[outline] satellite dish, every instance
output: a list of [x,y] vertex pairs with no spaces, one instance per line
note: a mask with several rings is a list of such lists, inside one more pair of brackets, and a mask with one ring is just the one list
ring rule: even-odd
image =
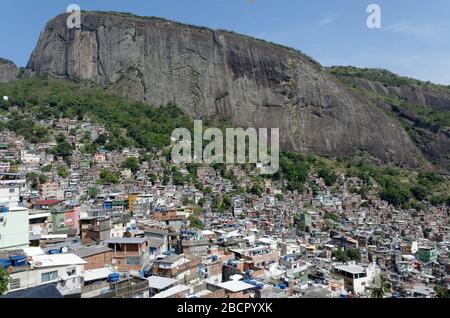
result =
[[9,99],[9,97],[7,96],[3,96],[3,100],[6,101],[10,100]]
[[61,250],[62,253],[67,253],[68,251],[68,247],[62,247]]

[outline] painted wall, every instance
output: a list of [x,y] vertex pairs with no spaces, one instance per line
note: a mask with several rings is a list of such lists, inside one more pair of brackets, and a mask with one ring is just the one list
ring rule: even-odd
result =
[[12,208],[6,213],[0,213],[0,249],[18,249],[30,246],[29,245],[29,231],[28,210],[25,208]]

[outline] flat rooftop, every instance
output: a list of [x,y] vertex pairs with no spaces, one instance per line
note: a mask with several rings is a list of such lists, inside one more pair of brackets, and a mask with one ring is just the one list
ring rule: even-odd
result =
[[148,278],[147,279],[149,283],[149,288],[157,289],[160,290],[165,289],[169,287],[178,283],[178,280],[170,278],[156,276],[152,276]]
[[230,281],[222,283],[215,285],[226,290],[234,293],[251,289],[255,288],[255,286],[244,282],[242,281]]
[[357,265],[338,265],[340,266],[335,266],[335,269],[349,273],[354,274],[366,273],[366,271],[364,267]]

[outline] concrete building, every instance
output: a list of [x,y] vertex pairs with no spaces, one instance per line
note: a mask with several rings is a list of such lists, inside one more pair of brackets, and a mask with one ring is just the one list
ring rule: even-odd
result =
[[437,251],[435,247],[421,246],[420,245],[417,255],[418,259],[425,263],[432,262],[436,262],[437,260]]
[[149,249],[149,245],[146,238],[112,238],[103,242],[113,251],[112,258],[112,265],[120,272],[140,271],[148,268],[150,264]]
[[20,189],[18,186],[0,186],[0,250],[5,249],[20,249],[29,246],[29,230],[28,209],[21,206]]
[[63,296],[73,296],[81,294],[82,279],[83,267],[86,262],[79,257],[73,254],[58,254],[54,255],[39,255],[33,256],[30,264],[25,263],[25,257],[23,266],[11,266],[9,291],[15,291],[29,288],[51,283],[56,283],[56,287]]
[[333,273],[339,278],[344,279],[344,283],[345,289],[356,294],[361,294],[365,293],[367,287],[369,287],[369,283],[367,271],[364,267],[356,265],[340,265],[334,267]]
[[173,278],[179,280],[183,282],[188,282],[195,279],[199,277],[199,271],[198,266],[199,262],[198,258],[195,258],[184,254],[178,255],[174,254],[161,259],[155,261],[153,271],[155,275],[163,277]]
[[95,246],[91,247],[83,247],[74,251],[74,254],[78,256],[83,259],[86,263],[84,267],[85,270],[93,270],[108,267],[112,265],[112,256],[113,252],[111,248],[100,246]]
[[29,240],[28,209],[21,207],[10,207],[0,206],[0,250],[15,249],[20,249],[29,246]]

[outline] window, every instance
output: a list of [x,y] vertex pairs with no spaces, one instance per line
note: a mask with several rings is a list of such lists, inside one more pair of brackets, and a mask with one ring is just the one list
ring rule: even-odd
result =
[[9,191],[9,193],[15,193],[15,189],[14,188],[10,188]]
[[126,261],[127,265],[140,265],[141,261],[141,258],[138,256],[133,256],[129,257],[126,257]]
[[42,273],[42,282],[47,282],[51,281],[56,280],[58,276],[58,272],[56,271],[51,271],[53,272]]
[[20,278],[18,279],[11,279],[10,282],[10,290],[12,290],[19,289],[20,287]]

